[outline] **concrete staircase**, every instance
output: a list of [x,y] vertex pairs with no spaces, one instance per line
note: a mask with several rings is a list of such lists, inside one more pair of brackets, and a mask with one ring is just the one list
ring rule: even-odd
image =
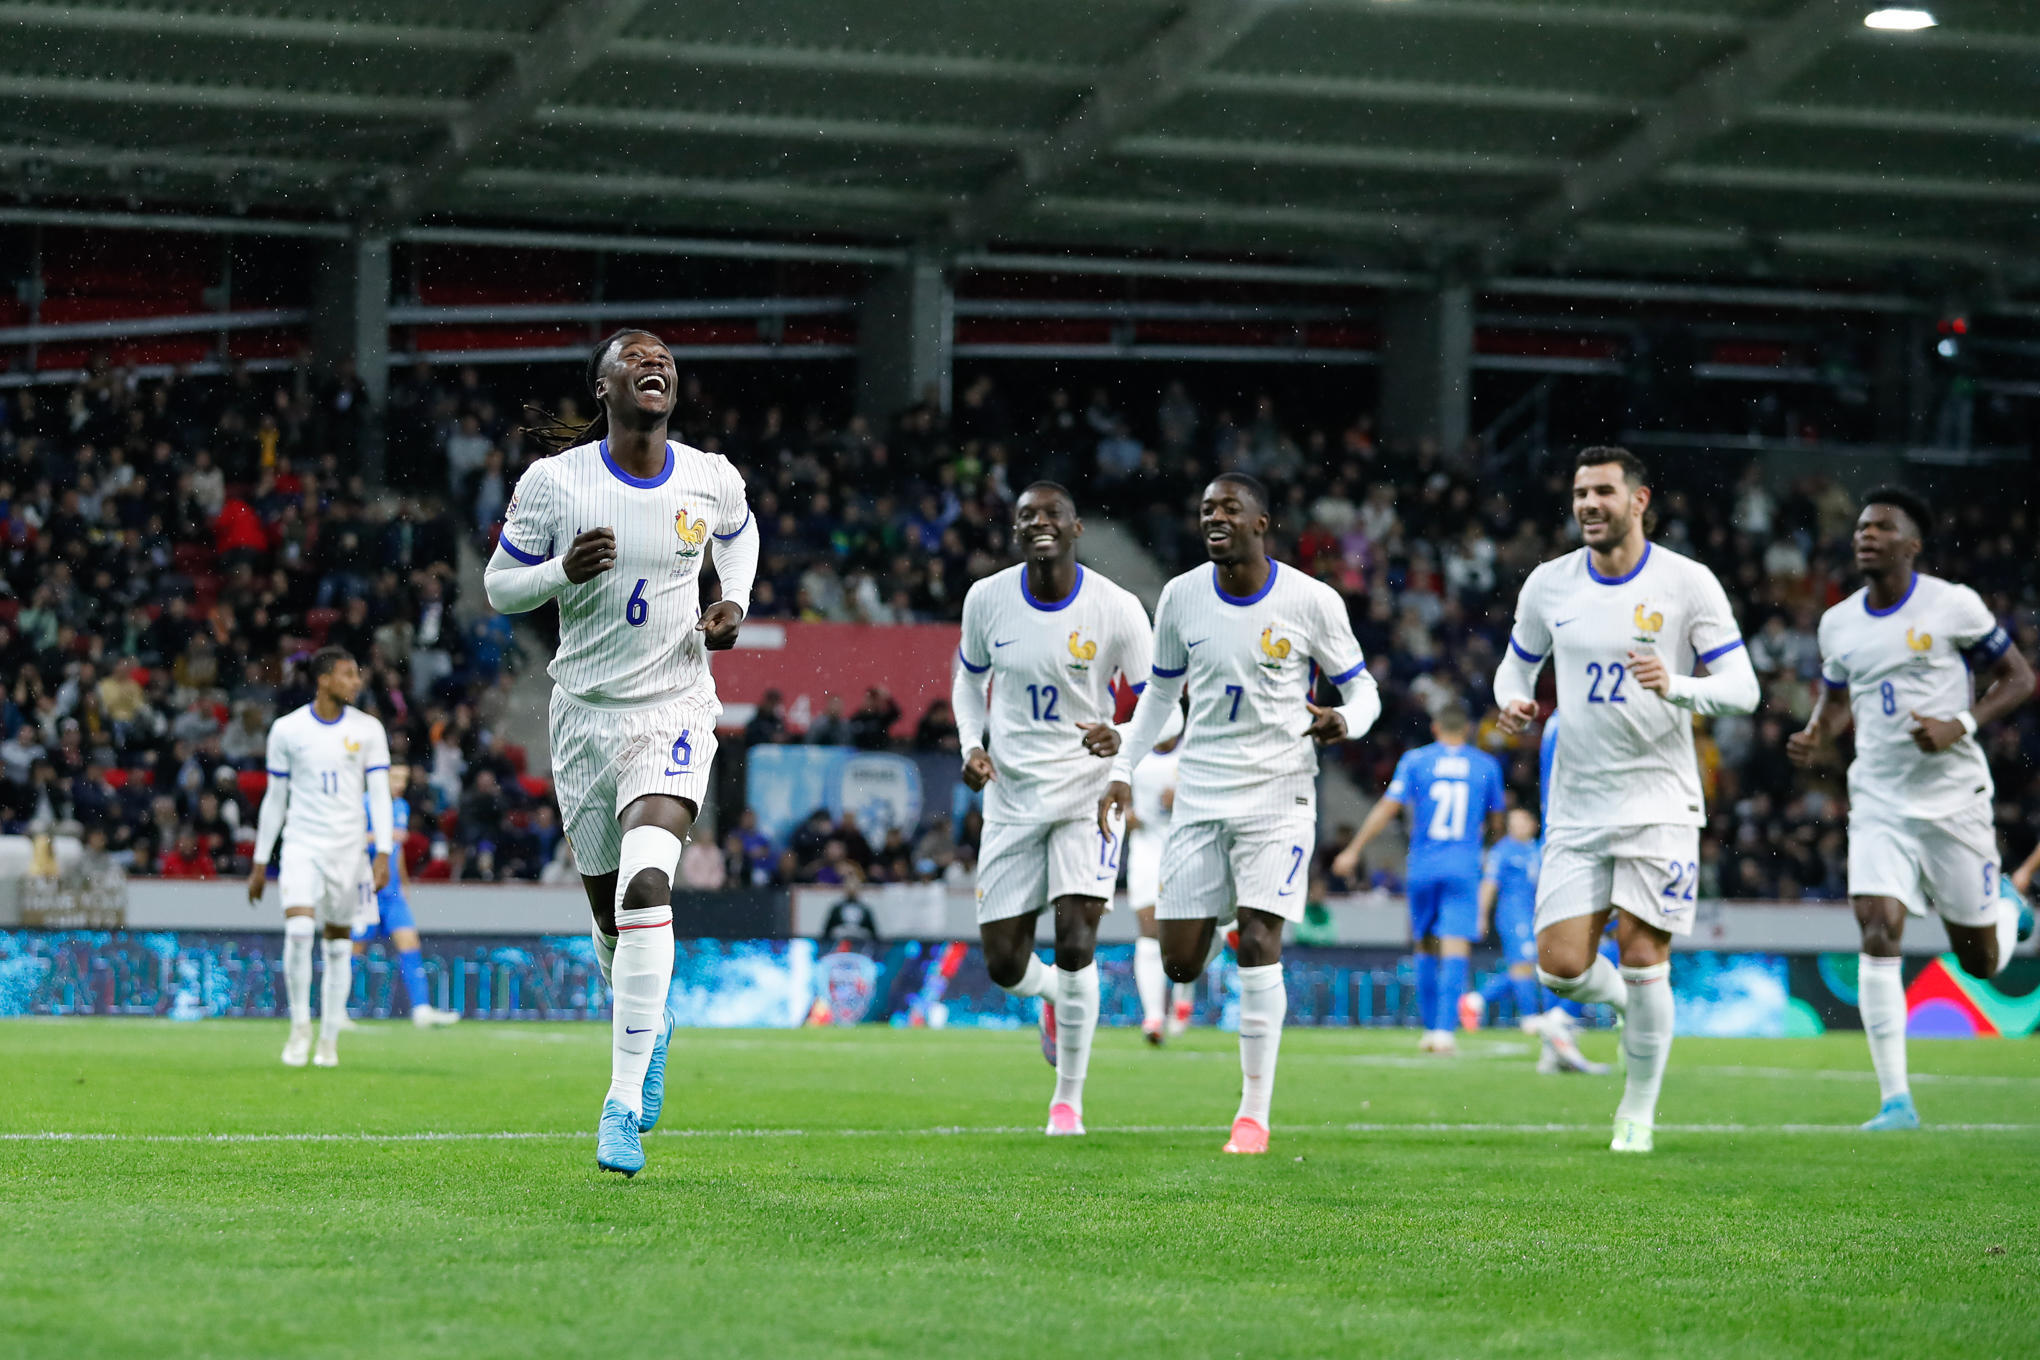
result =
[[[503,742],[522,746],[527,753],[527,772],[543,777],[551,777],[548,720],[552,683],[544,668],[550,659],[536,632],[518,625],[514,633],[523,655],[522,669],[514,678],[511,704],[500,737]],[[461,619],[464,623],[489,610],[483,579],[486,561],[463,536],[459,546],[458,575]]]
[[1115,521],[1101,516],[1091,516],[1084,519],[1084,534],[1079,545],[1079,556],[1083,563],[1134,594],[1151,613],[1169,576],[1132,531]]

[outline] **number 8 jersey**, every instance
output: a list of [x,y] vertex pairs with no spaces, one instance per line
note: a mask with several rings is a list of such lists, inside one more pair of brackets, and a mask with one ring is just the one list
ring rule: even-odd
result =
[[[997,776],[985,791],[987,822],[1046,822],[1094,819],[1112,764],[1085,751],[1077,723],[1112,723],[1116,703],[1110,687],[1115,677],[1142,684],[1149,672],[1152,638],[1145,610],[1131,593],[1079,565],[1075,588],[1063,601],[1039,601],[1028,588],[1024,563],[1001,571],[970,586],[964,602],[959,660],[952,696],[963,753],[982,745],[992,757]],[[988,714],[983,697],[986,678],[992,683]]]
[[1673,674],[1684,675],[1741,647],[1742,637],[1723,588],[1709,568],[1676,553],[1649,543],[1636,567],[1620,578],[1599,575],[1585,547],[1538,566],[1521,589],[1509,645],[1517,656],[1535,668],[1549,656],[1555,672],[1558,708],[1565,713],[1545,794],[1548,826],[1587,828],[1647,825],[1704,826],[1705,816],[1690,712],[1644,689],[1629,675],[1629,653],[1657,653]]
[[1856,753],[1847,775],[1852,814],[1875,812],[1904,818],[1939,820],[1991,803],[1994,781],[1976,738],[1965,735],[1944,753],[1924,754],[1911,741],[1912,713],[1947,719],[1970,708],[1975,694],[1969,666],[1987,667],[2010,647],[2011,641],[1975,590],[1930,575],[1916,574],[1904,597],[1883,612],[1871,608],[1866,587],[1825,612],[1817,631],[1825,681],[1831,689],[1847,688],[1854,718]]

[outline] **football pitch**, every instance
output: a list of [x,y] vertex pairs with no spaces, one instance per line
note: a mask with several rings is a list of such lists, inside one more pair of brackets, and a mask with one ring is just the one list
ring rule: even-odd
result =
[[[1239,1082],[1233,1037],[1202,1031],[1154,1053],[1130,1030],[1101,1031],[1087,1095],[1087,1139],[1042,1137],[1050,1077],[1030,1032],[680,1031],[674,1042],[666,1117],[634,1182],[596,1171],[592,1129],[607,1075],[608,1026],[470,1023],[443,1033],[373,1023],[343,1040],[341,1069],[283,1069],[281,1022],[22,1019],[0,1025],[0,1353],[28,1356],[1055,1356],[1983,1356],[2029,1354],[2040,1325],[2040,1044],[2012,1042],[1915,1043],[1915,1090],[1928,1131],[1872,1137],[1852,1130],[1877,1104],[1861,1037],[1676,1043],[1654,1156],[1620,1159],[1605,1150],[1620,1078],[1537,1077],[1528,1041],[1507,1031],[1467,1036],[1459,1059],[1419,1059],[1413,1033],[1291,1030],[1284,1039],[1269,1157],[1220,1155]],[[1612,1058],[1612,1038],[1588,1035],[1590,1056]]]

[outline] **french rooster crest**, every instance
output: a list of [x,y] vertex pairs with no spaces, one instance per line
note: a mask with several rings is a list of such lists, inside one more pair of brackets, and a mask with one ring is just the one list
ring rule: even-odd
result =
[[1918,633],[1914,628],[1908,627],[1906,635],[1906,639],[1909,649],[1915,652],[1923,653],[1929,651],[1933,645],[1933,637],[1931,633]]
[[1274,638],[1272,626],[1264,629],[1260,642],[1261,649],[1266,659],[1262,664],[1271,668],[1278,665],[1289,657],[1292,651],[1292,643],[1286,638]]

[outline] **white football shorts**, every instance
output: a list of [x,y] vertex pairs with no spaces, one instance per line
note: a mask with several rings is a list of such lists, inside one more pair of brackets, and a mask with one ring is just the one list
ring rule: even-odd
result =
[[1852,812],[1849,822],[1848,889],[1851,896],[1883,896],[1899,900],[1911,915],[1925,916],[1930,905],[1946,922],[1969,927],[1988,927],[1996,921],[2000,858],[1990,806],[1981,804],[1965,812],[1938,821],[1899,817],[1870,810]]
[[591,877],[618,869],[621,835],[617,817],[632,801],[649,794],[661,794],[686,799],[699,811],[705,799],[717,744],[715,729],[722,707],[712,694],[696,691],[635,707],[607,707],[586,703],[556,686],[549,711],[554,785],[565,831],[572,843],[579,873]]
[[1601,828],[1550,828],[1544,843],[1535,910],[1535,928],[1540,931],[1562,920],[1591,915],[1613,905],[1642,921],[1674,935],[1690,934],[1694,928],[1700,828],[1688,825],[1652,824]]
[[1133,910],[1153,909],[1158,903],[1161,869],[1168,831],[1166,827],[1158,829],[1143,827],[1129,833],[1126,857],[1128,902]]
[[359,923],[374,924],[378,914],[368,861],[357,851],[351,854],[321,855],[309,848],[293,847],[286,836],[281,855],[278,885],[284,909],[311,907],[320,925],[354,927]]
[[1049,822],[985,822],[981,839],[976,878],[977,919],[980,924],[1012,918],[1049,907],[1058,897],[1073,896],[1103,899],[1109,912],[1115,894],[1123,835],[1107,837],[1092,817]]
[[1314,807],[1272,813],[1252,814],[1226,821],[1174,821],[1169,829],[1156,914],[1158,920],[1235,919],[1239,908],[1253,908],[1295,923],[1304,917],[1317,824]]

